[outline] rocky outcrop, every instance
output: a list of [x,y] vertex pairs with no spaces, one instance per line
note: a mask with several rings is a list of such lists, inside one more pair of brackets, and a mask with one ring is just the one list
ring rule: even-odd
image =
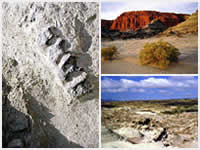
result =
[[153,36],[161,32],[162,32],[168,28],[176,25],[184,21],[189,16],[185,14],[165,13],[164,13],[153,11],[133,11],[131,12],[127,12],[122,14],[114,20],[102,20],[101,25],[102,38],[110,39],[112,40],[119,39],[140,38],[144,38]]
[[[143,28],[134,32],[134,35],[133,33],[132,37],[137,38],[146,38],[151,37],[167,29],[167,26],[163,24],[163,23],[159,18],[158,20],[154,20],[149,24],[147,25]],[[124,38],[126,39],[127,37],[125,36]]]
[[102,145],[107,148],[114,147],[123,147],[130,148],[135,146],[141,147],[142,145],[146,145],[153,144],[154,146],[165,147],[175,147],[184,148],[197,147],[198,139],[198,111],[194,112],[178,113],[168,114],[160,113],[164,110],[172,110],[180,105],[189,106],[193,106],[197,107],[198,100],[179,100],[159,101],[157,100],[153,102],[149,101],[145,101],[113,102],[102,102],[102,124],[103,128],[108,128],[117,134],[123,137],[122,139],[127,143],[122,143],[120,139],[116,139],[110,138],[104,133],[102,133]]
[[[12,105],[13,100],[10,100],[11,94],[13,94],[12,92],[14,89],[8,85],[7,84],[7,83],[3,76],[2,85],[3,92],[2,95],[3,104],[2,109],[3,107],[2,116],[2,121],[3,129],[2,136],[3,142],[2,140],[3,147],[14,148],[20,148],[31,147],[32,141],[32,130],[33,122],[32,118],[23,107],[22,105],[20,108],[20,102],[14,102],[18,104],[18,108],[13,107]],[[22,99],[19,93],[15,93],[18,94],[19,101],[22,101],[19,99]],[[19,111],[20,109],[21,107],[21,111]]]
[[110,28],[112,25],[113,21],[111,20],[101,20],[101,27],[103,32],[106,31],[110,30]]
[[157,19],[159,20],[154,20],[149,24],[145,26],[146,27],[140,29],[136,31],[122,32],[120,32],[116,30],[111,30],[107,32],[108,31],[103,32],[102,30],[102,37],[105,38],[113,40],[119,39],[123,39],[124,41],[124,39],[137,38],[146,38],[151,37],[167,29],[167,26],[163,24],[161,20]]
[[126,12],[122,14],[114,20],[111,27],[110,26],[110,30],[127,31],[136,31],[144,27],[156,19],[160,19],[163,23],[165,25],[168,27],[170,27],[176,25],[181,22],[184,21],[186,16],[189,16],[185,14],[166,13],[164,13],[153,11],[132,11],[130,12]]
[[50,2],[46,3],[40,2],[36,3],[32,2],[28,3],[10,3],[4,2],[2,5],[2,65],[2,73],[9,88],[6,89],[8,96],[4,99],[3,114],[4,117],[3,122],[3,147],[20,147],[43,148],[73,148],[88,147],[93,148],[99,146],[99,122],[98,115],[99,109],[98,98],[99,92],[98,88],[99,74],[99,70],[98,66],[99,62],[98,50],[99,46],[99,34],[98,23],[99,25],[98,3],[92,3],[82,2],[74,3]]

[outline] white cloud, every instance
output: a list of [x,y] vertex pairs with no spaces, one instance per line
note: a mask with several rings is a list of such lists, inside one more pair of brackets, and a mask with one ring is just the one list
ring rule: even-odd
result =
[[[175,77],[165,78],[158,78],[150,77],[144,80],[136,81],[129,79],[111,80],[113,79],[107,78],[103,79],[101,83],[102,83],[102,92],[124,92],[129,90],[133,92],[144,92],[148,89],[154,89],[158,88],[162,89],[158,91],[161,93],[164,93],[168,91],[166,89],[170,88],[175,90],[178,91],[182,90],[185,88],[193,88],[198,86],[198,84],[197,79],[189,77],[182,77],[175,79]],[[134,79],[134,78],[135,77],[131,78]]]
[[112,93],[125,92],[129,90],[124,88],[120,88],[118,89],[103,89],[103,92],[110,92]]
[[137,89],[133,88],[132,90],[131,88],[131,92],[135,92],[144,93],[146,91],[143,89]]
[[178,81],[183,80],[190,80],[191,79],[192,80],[196,78],[193,76],[170,76],[169,79],[172,80]]
[[159,90],[160,93],[167,93],[169,91],[165,90]]
[[125,88],[138,87],[139,85],[139,83],[132,80],[125,79],[121,79],[120,81],[122,86]]
[[169,80],[160,78],[161,79],[157,78],[152,78],[154,77],[143,80],[139,83],[142,83],[140,84],[142,87],[153,88],[160,88],[171,87],[172,85],[172,84]]
[[120,87],[120,83],[117,81],[113,80],[109,78],[104,78],[106,79],[102,80],[101,85],[102,88],[116,88]]

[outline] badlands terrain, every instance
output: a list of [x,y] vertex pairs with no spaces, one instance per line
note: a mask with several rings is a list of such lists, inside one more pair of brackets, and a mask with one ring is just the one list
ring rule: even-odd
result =
[[[101,69],[103,74],[142,74],[140,73],[163,74],[192,74],[197,73],[198,69],[198,11],[189,16],[185,14],[174,14],[168,13],[168,14],[151,11],[137,11],[135,12],[130,12],[124,13],[114,20],[110,21],[106,20],[102,20],[102,48],[114,46],[116,47],[119,53],[117,58],[111,61],[103,61]],[[168,42],[178,48],[181,54],[179,57],[178,63],[172,63],[166,70],[154,68],[150,66],[142,66],[139,61],[138,56],[139,52],[144,46],[148,42],[155,42],[161,39]]]
[[198,99],[179,99],[177,100],[162,100],[140,101],[118,102],[102,102],[102,126],[101,137],[102,147],[111,148],[147,148],[145,147],[154,148],[161,148],[165,147],[172,148],[193,148],[198,146]]

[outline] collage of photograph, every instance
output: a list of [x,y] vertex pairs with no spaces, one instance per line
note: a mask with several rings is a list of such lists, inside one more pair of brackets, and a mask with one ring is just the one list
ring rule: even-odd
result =
[[200,145],[199,130],[198,79],[198,54],[198,9],[199,5],[198,0],[106,0],[11,0],[0,0],[1,7],[0,11],[1,17],[1,48],[2,118],[1,122],[2,130],[2,148],[77,148],[110,149],[114,148],[141,149],[151,149],[155,150],[165,148],[172,149],[187,148],[198,149]]

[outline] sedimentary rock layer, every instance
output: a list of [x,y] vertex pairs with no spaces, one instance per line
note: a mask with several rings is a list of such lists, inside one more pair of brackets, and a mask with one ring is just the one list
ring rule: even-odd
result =
[[151,21],[159,19],[160,20],[164,23],[163,24],[169,27],[176,25],[181,22],[185,20],[188,15],[184,14],[166,13],[159,12],[155,11],[130,11],[132,12],[127,12],[123,13],[114,20],[110,21],[106,20],[103,20],[101,24],[102,26],[102,30],[104,30],[104,28],[108,28],[109,24],[110,25],[109,29],[111,30],[124,31],[136,31],[144,27],[148,24],[152,22]]

